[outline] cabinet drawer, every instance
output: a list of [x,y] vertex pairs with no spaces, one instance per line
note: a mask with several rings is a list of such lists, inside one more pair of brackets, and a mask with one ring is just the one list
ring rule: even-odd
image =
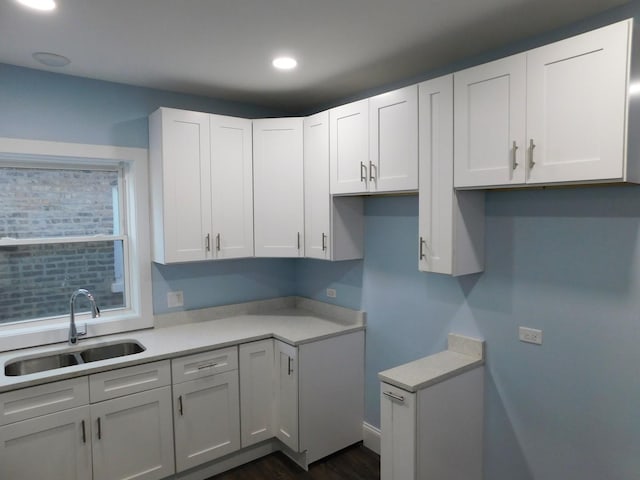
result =
[[234,370],[238,368],[238,361],[237,346],[226,348],[179,358],[172,360],[172,379],[174,384],[181,383],[185,381],[208,376],[228,371]]
[[89,377],[89,386],[91,403],[99,402],[105,400],[170,385],[171,376],[169,360],[162,361],[99,373]]
[[87,376],[77,378],[18,390],[0,395],[0,425],[5,425],[15,422],[72,408],[89,404],[89,390]]

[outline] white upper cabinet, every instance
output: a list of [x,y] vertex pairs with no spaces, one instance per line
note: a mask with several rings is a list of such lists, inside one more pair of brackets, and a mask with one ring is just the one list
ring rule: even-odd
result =
[[340,194],[363,193],[367,192],[369,183],[368,176],[369,154],[369,100],[367,99],[340,106],[330,110],[330,194]]
[[508,186],[514,184],[546,184],[628,180],[626,166],[627,91],[631,21],[627,20],[518,55],[455,73],[455,187]]
[[419,203],[419,270],[452,275],[463,275],[482,271],[484,264],[484,191],[453,191],[453,75],[448,75],[419,84],[420,176]]
[[153,223],[153,260],[160,263],[171,263],[253,256],[253,212],[251,126],[250,120],[203,113],[161,108],[150,116],[151,191]]
[[364,230],[362,197],[340,197],[332,198],[329,192],[329,112],[322,112],[304,119],[304,178],[305,232],[305,257],[329,260],[341,260],[363,258],[363,234]]
[[253,200],[252,125],[251,120],[217,115],[210,115],[211,155],[211,209],[212,213],[211,242],[212,257],[219,259],[249,257],[254,255],[253,240]]
[[410,191],[418,189],[418,88],[416,84],[408,87],[378,95],[369,99],[370,137],[370,158],[368,169],[369,191],[374,192]]
[[303,118],[278,118],[276,119],[262,119],[253,121],[254,181],[254,215],[255,253],[257,257],[304,257],[304,206],[303,183]]
[[208,257],[207,244],[211,220],[209,175],[210,169],[210,140],[209,115],[204,113],[162,108],[152,114],[150,118],[150,172],[152,207],[153,243],[153,261],[161,263],[170,263],[203,260]]

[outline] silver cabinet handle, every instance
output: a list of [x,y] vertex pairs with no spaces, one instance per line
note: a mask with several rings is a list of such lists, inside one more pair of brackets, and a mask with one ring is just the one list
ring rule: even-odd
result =
[[400,395],[397,395],[392,392],[388,391],[384,391],[383,394],[388,397],[392,398],[392,399],[400,402],[404,402],[405,401],[405,397]]
[[82,441],[85,445],[87,443],[86,436],[85,420],[82,420],[81,423],[82,437]]
[[301,237],[300,232],[297,232],[297,249],[300,250],[301,246]]
[[423,248],[425,246],[426,242],[422,236],[421,235],[419,242],[420,242],[419,249],[419,260],[421,260],[425,258],[425,256]]
[[99,441],[102,437],[101,424],[101,419],[99,416],[97,419],[97,434]]
[[217,367],[220,364],[216,363],[207,363],[209,364],[204,364],[197,367],[198,370],[201,370],[209,368]]
[[[371,181],[375,181],[377,176],[377,168],[370,160],[369,165],[369,180]],[[374,173],[374,168],[375,170],[375,176]]]
[[327,235],[324,233],[322,233],[322,251],[326,251],[327,249],[326,243]]
[[183,415],[183,401],[182,396],[181,394],[178,398],[179,408],[179,413],[182,417]]
[[536,162],[534,160],[534,149],[536,146],[533,139],[530,139],[529,149],[530,153],[529,160],[529,167],[531,170],[534,166]]
[[[367,180],[367,168],[363,162],[360,162],[361,170],[361,182],[366,182]],[[363,173],[364,171],[364,175]]]
[[290,357],[288,357],[288,375],[291,375],[293,371],[292,366],[292,358]]
[[516,155],[517,155],[517,149],[519,148],[517,145],[516,141],[513,141],[512,152],[512,170],[516,170],[516,169],[518,166]]
[[211,250],[210,245],[210,234],[207,234],[205,237],[205,245],[206,251],[210,251]]
[[219,253],[221,246],[221,236],[219,232],[216,236],[216,251],[218,251]]

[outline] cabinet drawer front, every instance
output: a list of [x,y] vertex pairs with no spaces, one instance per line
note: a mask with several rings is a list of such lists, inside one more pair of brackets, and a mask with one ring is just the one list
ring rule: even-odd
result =
[[140,365],[96,374],[89,377],[89,386],[91,403],[99,402],[105,400],[148,390],[164,386],[170,385],[171,378],[169,360]]
[[224,372],[234,370],[238,368],[238,359],[237,346],[226,348],[179,358],[172,360],[172,379],[175,384]]
[[88,380],[85,376],[72,379],[23,389],[5,393],[0,396],[0,425],[5,425],[15,422],[89,404],[89,393]]

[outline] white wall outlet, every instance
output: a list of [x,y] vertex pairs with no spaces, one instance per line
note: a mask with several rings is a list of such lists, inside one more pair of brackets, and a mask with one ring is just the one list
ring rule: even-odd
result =
[[326,296],[330,298],[336,298],[337,294],[336,289],[328,288],[326,290]]
[[167,293],[167,307],[170,308],[182,307],[184,304],[183,291],[171,291]]
[[535,329],[521,326],[519,329],[519,337],[520,341],[534,344],[541,345],[543,340],[543,334],[542,330]]

